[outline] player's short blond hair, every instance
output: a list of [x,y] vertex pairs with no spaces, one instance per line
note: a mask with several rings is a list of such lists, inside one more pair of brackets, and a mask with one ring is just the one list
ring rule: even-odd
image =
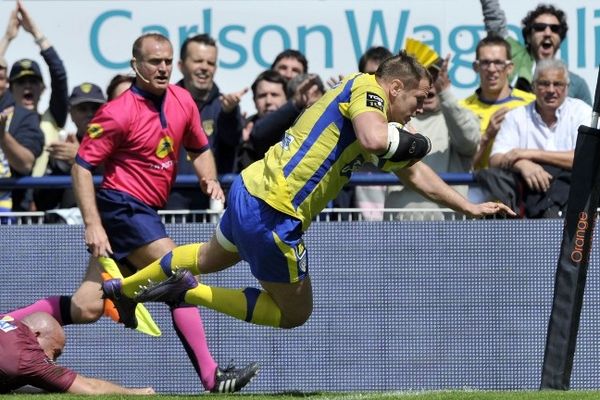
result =
[[430,85],[432,84],[432,77],[428,70],[423,66],[412,56],[402,50],[397,54],[383,61],[379,66],[375,74],[379,78],[386,80],[396,79],[400,79],[407,88],[416,88],[421,80],[426,79],[428,80]]

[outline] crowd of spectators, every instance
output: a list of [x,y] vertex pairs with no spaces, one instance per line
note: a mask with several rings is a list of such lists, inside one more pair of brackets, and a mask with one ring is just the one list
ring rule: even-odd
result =
[[[451,56],[439,57],[429,66],[435,81],[422,108],[405,128],[429,136],[432,144],[431,152],[422,160],[438,172],[473,172],[479,185],[472,195],[479,200],[501,199],[503,177],[508,173],[516,186],[522,181],[529,192],[546,201],[547,193],[568,190],[568,185],[550,190],[558,176],[568,175],[571,169],[577,124],[591,115],[589,87],[583,79],[570,71],[555,57],[569,29],[564,11],[550,5],[539,5],[525,16],[521,22],[524,45],[508,35],[506,18],[498,0],[480,0],[487,34],[477,45],[473,67],[480,80],[479,88],[465,99],[456,99],[447,73]],[[21,2],[17,1],[0,42],[0,178],[26,176],[69,175],[80,142],[89,122],[100,107],[129,89],[134,81],[134,74],[116,74],[103,91],[103,82],[81,82],[69,92],[66,68],[56,49]],[[239,173],[254,161],[261,159],[269,148],[282,140],[286,131],[304,110],[317,101],[327,90],[319,76],[309,72],[309,61],[299,50],[286,49],[276,56],[270,68],[260,73],[249,86],[232,93],[222,93],[215,81],[218,63],[218,42],[207,34],[197,34],[187,38],[179,50],[178,66],[183,78],[176,84],[188,90],[195,102],[214,155],[218,174]],[[339,208],[358,207],[367,219],[382,219],[387,208],[437,208],[400,182],[398,186],[363,186],[345,188],[330,206]],[[0,191],[0,211],[39,211],[77,207],[71,191],[51,189]],[[50,93],[48,109],[39,110],[40,97],[47,87],[42,74],[42,66],[32,59],[15,60],[10,64],[4,58],[7,48],[21,30],[31,35],[48,69]],[[174,188],[164,208],[198,210],[221,208],[223,204],[212,204],[198,186]],[[380,63],[392,54],[389,48],[377,46],[367,49],[356,66],[361,73],[375,73]],[[524,217],[556,217],[556,212],[525,213],[526,193],[519,193],[512,205]],[[193,167],[183,151],[178,160],[178,174],[193,174]],[[250,116],[240,106],[240,100],[250,91],[256,112]],[[69,115],[77,132],[66,132]],[[340,76],[326,81],[332,88],[344,77]],[[375,166],[362,165],[360,172],[375,172]],[[506,171],[505,175],[490,173],[490,167]],[[464,186],[454,188],[466,196],[468,188]],[[557,162],[555,152],[566,152]],[[576,113],[582,117],[575,119],[568,116]],[[564,212],[564,204],[556,207]]]

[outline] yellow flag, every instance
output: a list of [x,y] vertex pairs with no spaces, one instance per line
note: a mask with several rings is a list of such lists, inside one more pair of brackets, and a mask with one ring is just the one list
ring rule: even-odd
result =
[[[142,333],[152,336],[161,336],[161,331],[149,312],[143,304],[138,303],[136,307],[135,313],[138,324],[136,330]],[[113,259],[106,257],[99,257],[98,260],[105,271],[109,274],[111,278],[123,278],[121,272]]]

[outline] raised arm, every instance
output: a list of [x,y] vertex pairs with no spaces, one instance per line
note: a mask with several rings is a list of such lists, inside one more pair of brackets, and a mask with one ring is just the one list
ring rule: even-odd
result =
[[12,11],[11,11],[4,36],[0,40],[0,57],[4,57],[11,41],[17,36],[19,26],[18,13],[18,9],[16,8]]
[[441,110],[449,129],[450,142],[454,150],[463,157],[472,157],[476,152],[481,139],[480,130],[480,121],[474,113],[460,105],[451,90],[451,82],[448,75],[448,67],[450,55],[445,58],[437,78],[434,84],[440,100]]
[[39,28],[24,6],[21,0],[17,0],[17,6],[18,16],[20,17],[19,21],[24,30],[32,35],[36,44],[40,47],[41,51],[47,50],[51,46],[48,40]]
[[498,35],[504,38],[508,37],[507,22],[505,13],[501,8],[498,0],[480,0],[482,8],[482,12],[484,19],[484,24],[486,32]]
[[39,46],[41,54],[49,68],[51,83],[51,89],[49,107],[51,113],[58,127],[64,127],[67,120],[68,112],[68,87],[66,70],[62,61],[54,48],[35,22],[20,0],[17,3],[20,19],[20,23],[24,30],[32,35],[36,44]]
[[480,128],[480,123],[476,115],[469,110],[460,106],[452,93],[440,93],[441,108],[449,128],[450,143],[457,152],[462,156],[469,157],[473,157],[477,151],[481,139]]
[[220,97],[220,101],[222,105],[222,109],[217,118],[217,124],[219,131],[217,139],[229,146],[236,147],[239,143],[241,138],[244,122],[244,121],[241,115],[239,104],[243,95],[248,92],[248,88],[245,88],[240,91],[227,94],[222,94]]

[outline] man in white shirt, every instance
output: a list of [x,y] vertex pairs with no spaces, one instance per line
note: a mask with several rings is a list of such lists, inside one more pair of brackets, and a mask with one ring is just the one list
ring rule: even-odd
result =
[[537,100],[526,106],[516,108],[507,113],[492,147],[489,166],[516,172],[521,177],[530,193],[547,193],[556,179],[556,171],[571,171],[577,137],[578,126],[589,123],[592,112],[591,107],[583,101],[567,96],[569,81],[568,70],[562,61],[555,59],[547,59],[538,62],[533,78],[533,89]]
[[525,107],[520,107],[509,112],[502,124],[493,146],[490,159],[490,166],[514,170],[520,174],[530,189],[543,192],[547,191],[553,177],[545,171],[540,164],[552,165],[567,170],[571,170],[573,161],[578,126],[588,123],[592,112],[591,107],[581,100],[567,97],[569,78],[567,67],[559,60],[551,59],[540,61],[537,65],[533,80],[533,88],[537,100]]

